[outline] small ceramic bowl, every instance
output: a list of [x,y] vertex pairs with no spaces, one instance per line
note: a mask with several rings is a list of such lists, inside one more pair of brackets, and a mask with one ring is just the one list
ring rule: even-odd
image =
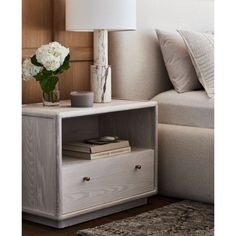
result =
[[94,93],[92,92],[86,92],[80,91],[82,92],[74,91],[70,93],[71,103],[71,107],[93,107]]

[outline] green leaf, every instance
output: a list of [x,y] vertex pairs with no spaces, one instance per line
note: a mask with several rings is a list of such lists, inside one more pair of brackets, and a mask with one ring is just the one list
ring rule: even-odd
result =
[[42,72],[43,74],[44,75],[46,76],[44,77],[49,77],[53,76],[53,71],[49,71],[44,68]]
[[40,81],[40,85],[43,92],[48,93],[49,93],[49,92],[54,90],[58,81],[58,77],[54,76],[45,78],[44,79]]
[[35,65],[36,66],[44,67],[43,66],[43,65],[38,62],[36,58],[36,55],[34,55],[31,59],[31,63]]
[[36,75],[33,77],[37,80],[35,81],[40,81],[44,79],[45,77],[41,74],[43,73],[40,73]]
[[65,61],[69,61],[70,59],[70,55],[69,53],[65,59]]
[[63,69],[63,65],[59,67],[54,73],[54,74],[58,74],[63,72],[64,70]]

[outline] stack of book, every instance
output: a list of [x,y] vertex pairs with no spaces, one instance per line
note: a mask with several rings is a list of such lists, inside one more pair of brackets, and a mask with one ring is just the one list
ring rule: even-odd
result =
[[81,142],[74,142],[68,143],[63,145],[63,155],[82,159],[86,159],[90,160],[94,159],[103,158],[126,153],[131,152],[131,148],[128,140],[120,140],[118,141],[113,143],[101,144],[103,145],[92,144]]

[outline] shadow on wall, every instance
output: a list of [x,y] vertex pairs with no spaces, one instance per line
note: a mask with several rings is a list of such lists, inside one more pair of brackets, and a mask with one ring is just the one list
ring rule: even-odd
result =
[[109,36],[109,57],[112,68],[112,76],[113,96],[118,98],[135,99],[150,99],[159,93],[167,90],[172,87],[169,81],[167,72],[166,71],[155,31],[155,29],[161,29],[171,31],[178,29],[189,29],[199,31],[213,31],[214,25],[214,0],[149,0],[147,5],[147,0],[137,0],[137,32],[112,32]]

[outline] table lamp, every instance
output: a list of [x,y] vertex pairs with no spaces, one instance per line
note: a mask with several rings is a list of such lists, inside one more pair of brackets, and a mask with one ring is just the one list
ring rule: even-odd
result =
[[136,30],[136,0],[66,0],[66,31],[85,32],[94,31],[94,65],[91,66],[91,89],[94,93],[94,102],[101,103],[111,102],[111,68],[108,63],[108,31],[113,31]]

